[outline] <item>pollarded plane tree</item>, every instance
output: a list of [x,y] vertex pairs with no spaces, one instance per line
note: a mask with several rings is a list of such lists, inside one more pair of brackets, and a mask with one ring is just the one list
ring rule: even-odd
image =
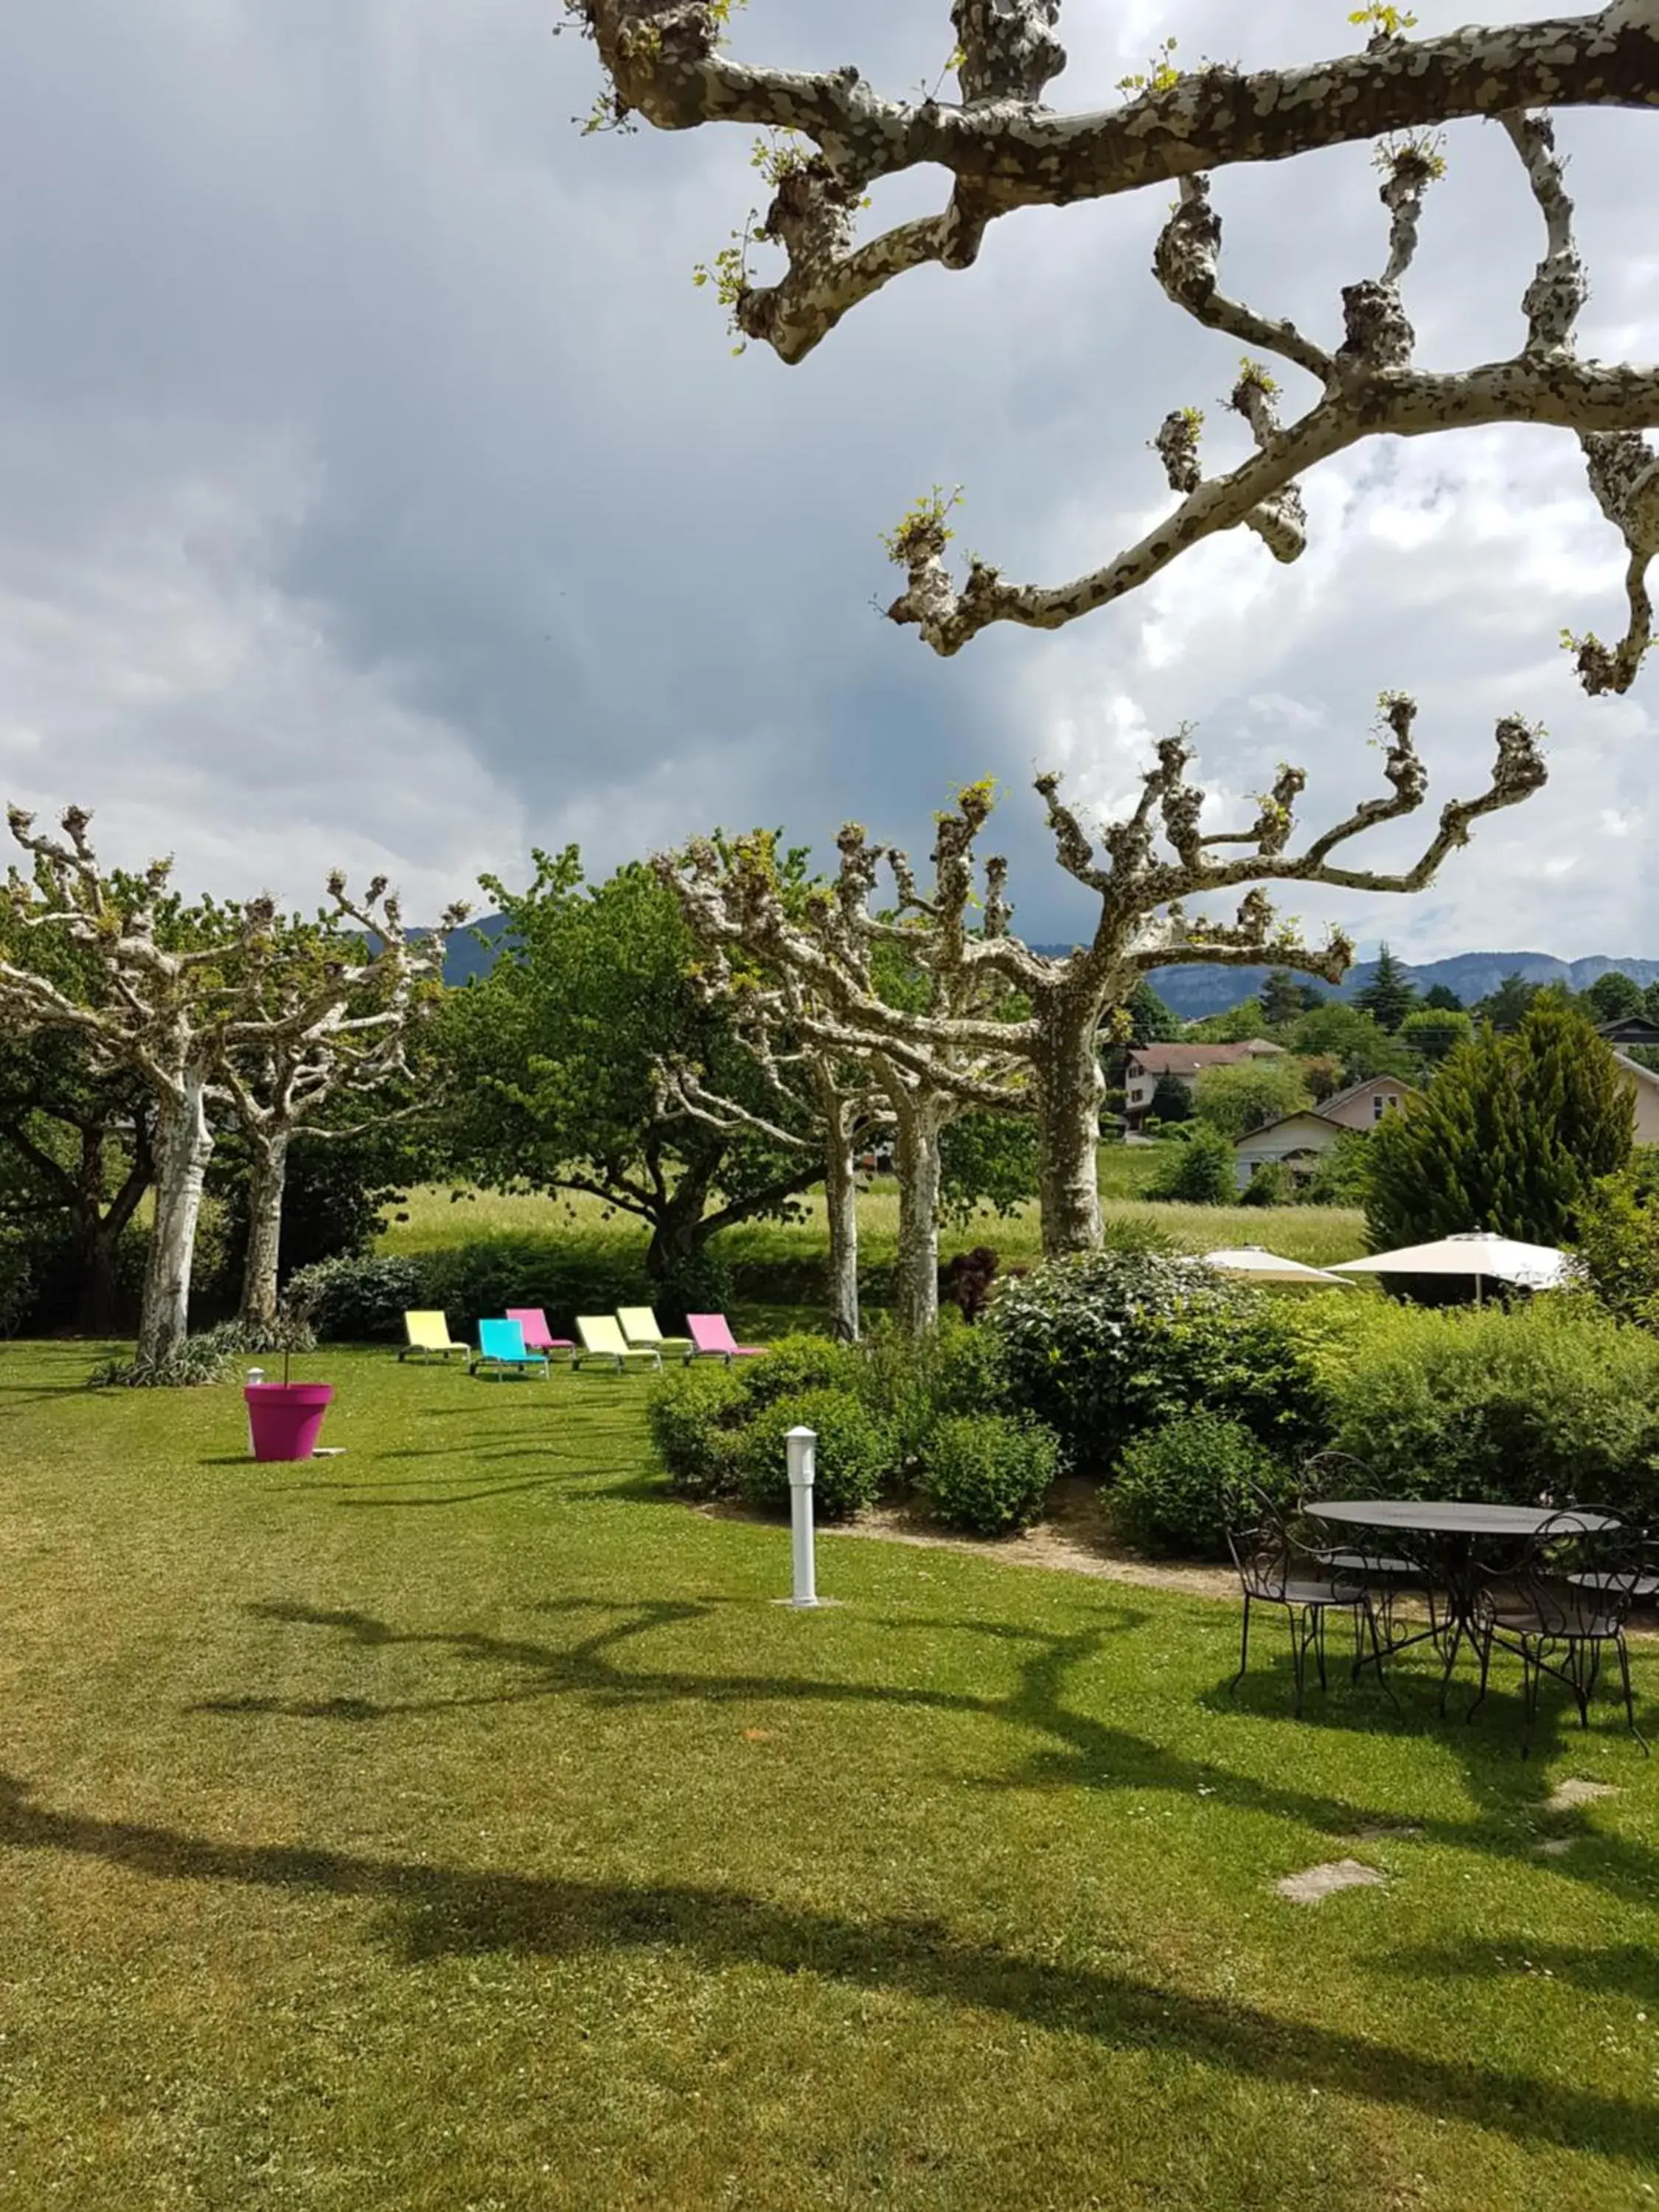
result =
[[[1340,930],[1313,944],[1276,915],[1267,886],[1299,882],[1378,895],[1420,891],[1483,816],[1521,802],[1546,781],[1537,732],[1517,716],[1498,722],[1492,781],[1479,796],[1444,805],[1433,835],[1407,868],[1384,871],[1350,866],[1346,849],[1355,838],[1417,812],[1427,798],[1427,775],[1413,739],[1416,705],[1401,694],[1382,702],[1387,795],[1370,799],[1293,851],[1304,771],[1285,766],[1247,830],[1206,830],[1204,793],[1188,777],[1194,756],[1183,733],[1162,741],[1133,809],[1091,837],[1049,774],[1037,778],[1060,866],[1099,901],[1094,933],[1066,957],[1036,953],[1011,932],[1005,860],[975,854],[994,800],[989,785],[971,786],[939,819],[933,884],[924,896],[902,853],[888,854],[897,890],[894,916],[870,911],[878,848],[855,826],[844,830],[836,892],[794,918],[778,893],[764,837],[737,841],[728,852],[701,842],[668,866],[694,934],[710,946],[737,946],[776,974],[794,975],[825,1011],[805,1026],[828,1047],[865,1055],[932,1101],[1036,1117],[1043,1249],[1050,1256],[1097,1248],[1102,1236],[1096,1158],[1103,1085],[1098,1048],[1103,1023],[1152,968],[1198,963],[1283,966],[1336,981],[1346,971],[1353,948]],[[896,945],[929,985],[926,1004],[896,1004],[874,986],[873,949]],[[1242,892],[1231,922],[1191,911],[1190,901]]]
[[[247,1237],[239,1317],[251,1327],[269,1327],[277,1316],[283,1208],[291,1145],[301,1132],[313,1141],[343,1141],[432,1110],[430,1099],[402,1104],[378,1114],[364,1110],[368,1102],[407,1075],[410,1032],[441,998],[447,942],[468,916],[465,904],[451,905],[435,928],[411,939],[405,929],[400,902],[382,877],[373,878],[360,901],[349,895],[345,877],[337,871],[327,882],[331,907],[313,921],[293,921],[250,944],[245,956],[236,1042],[222,1057],[215,1089],[228,1104],[248,1146]],[[330,1109],[349,1109],[347,1121],[329,1126]]]
[[[1015,1048],[1008,985],[996,970],[936,958],[931,915],[964,916],[971,897],[969,845],[954,816],[940,817],[932,898],[922,896],[904,854],[871,843],[859,825],[847,824],[837,839],[841,860],[832,883],[814,885],[804,898],[787,895],[776,863],[774,838],[762,831],[729,841],[700,840],[656,863],[705,955],[708,988],[720,994],[743,993],[745,975],[758,964],[799,1049],[833,1066],[849,1062],[866,1069],[894,1128],[900,1211],[894,1307],[900,1327],[915,1335],[936,1322],[944,1132],[965,1113],[1022,1111],[1025,1074]],[[993,932],[1006,925],[1000,862],[992,861],[984,928]],[[884,862],[892,871],[900,911],[878,912],[871,907]],[[964,793],[962,813],[981,823],[988,793]],[[943,925],[954,941],[955,920]]]
[[[1589,14],[1413,39],[1407,11],[1376,3],[1354,12],[1371,33],[1363,50],[1311,65],[1244,72],[1226,64],[1176,70],[1171,40],[1150,71],[1125,82],[1122,104],[1091,112],[1055,112],[1044,96],[1066,64],[1058,34],[1062,0],[952,0],[957,100],[883,98],[855,67],[812,72],[750,65],[726,48],[740,0],[564,0],[568,16],[595,43],[606,77],[595,125],[645,120],[668,131],[732,122],[767,132],[757,157],[774,197],[712,271],[740,334],[798,363],[856,306],[911,269],[971,267],[991,223],[1031,205],[1060,205],[1175,184],[1179,196],[1156,244],[1155,273],[1170,301],[1201,323],[1310,380],[1316,396],[1284,422],[1275,379],[1249,358],[1231,397],[1255,444],[1245,460],[1206,473],[1196,410],[1173,410],[1154,441],[1177,503],[1148,533],[1083,575],[1053,586],[1016,582],[976,557],[959,583],[949,568],[947,501],[925,497],[888,541],[908,581],[889,613],[947,655],[996,622],[1054,630],[1133,592],[1207,537],[1247,526],[1281,562],[1297,559],[1307,540],[1299,480],[1320,463],[1364,440],[1517,422],[1556,427],[1581,440],[1592,493],[1627,547],[1628,622],[1621,642],[1568,639],[1588,692],[1628,690],[1651,638],[1647,570],[1659,547],[1659,463],[1640,433],[1659,422],[1659,368],[1579,359],[1573,337],[1588,286],[1547,109],[1659,105],[1659,0],[1619,0]],[[1522,302],[1526,336],[1512,356],[1444,373],[1419,368],[1401,290],[1416,249],[1425,194],[1442,170],[1441,126],[1470,117],[1498,120],[1512,140],[1545,227],[1545,250]],[[1212,173],[1364,140],[1377,142],[1389,236],[1379,273],[1344,288],[1341,339],[1331,345],[1226,295],[1219,283],[1221,219],[1211,199]],[[951,179],[945,209],[860,241],[860,217],[882,179],[926,165]],[[760,243],[782,249],[786,266],[775,283],[757,282],[748,256]]]
[[367,957],[313,972],[309,949],[300,969],[307,987],[291,992],[282,926],[270,898],[182,909],[169,889],[171,860],[155,860],[140,878],[103,867],[88,836],[90,815],[72,806],[62,816],[62,838],[36,831],[29,812],[9,809],[12,834],[33,862],[29,875],[11,868],[8,891],[15,934],[55,933],[87,953],[96,986],[76,994],[22,960],[0,959],[0,1014],[23,1031],[66,1030],[85,1038],[97,1067],[131,1070],[154,1097],[155,1215],[142,1300],[137,1353],[140,1366],[155,1366],[186,1335],[194,1250],[204,1182],[216,1141],[215,1114],[229,1103],[227,1073],[281,1060],[340,1006],[349,1006],[373,962]]
[[817,1041],[809,1025],[814,1009],[799,976],[786,971],[773,981],[749,967],[732,967],[723,945],[716,945],[697,979],[702,988],[728,1009],[733,1039],[751,1055],[759,1071],[769,1113],[714,1090],[696,1066],[683,1059],[662,1062],[659,1073],[659,1109],[665,1117],[683,1115],[729,1136],[756,1133],[786,1151],[817,1155],[822,1160],[828,1239],[827,1284],[831,1332],[843,1341],[857,1341],[860,1333],[857,1161],[862,1145],[890,1118],[890,1109],[868,1069],[836,1046]]

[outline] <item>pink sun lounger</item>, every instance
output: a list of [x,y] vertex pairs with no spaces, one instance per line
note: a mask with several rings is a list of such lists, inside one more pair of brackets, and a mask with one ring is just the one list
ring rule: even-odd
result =
[[723,1315],[687,1315],[687,1327],[693,1344],[693,1357],[718,1357],[725,1358],[728,1364],[733,1358],[763,1356],[769,1347],[738,1345],[733,1340],[729,1322]]
[[574,1354],[575,1347],[572,1340],[554,1339],[550,1334],[544,1309],[506,1309],[506,1318],[520,1322],[526,1351],[548,1353],[555,1351]]

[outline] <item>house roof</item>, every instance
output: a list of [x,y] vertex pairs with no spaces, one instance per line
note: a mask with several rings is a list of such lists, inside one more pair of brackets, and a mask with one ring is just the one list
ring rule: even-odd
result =
[[1659,1087],[1659,1073],[1629,1057],[1624,1053],[1615,1049],[1613,1055],[1616,1061],[1623,1069],[1639,1081],[1650,1086]]
[[1263,1039],[1226,1044],[1157,1043],[1132,1048],[1128,1063],[1147,1075],[1193,1074],[1212,1066],[1237,1064],[1264,1052],[1277,1054],[1285,1049]]
[[1236,1140],[1235,1150],[1247,1146],[1267,1133],[1296,1121],[1307,1121],[1323,1122],[1342,1134],[1354,1133],[1319,1109],[1312,1107],[1306,1107],[1273,1119],[1245,1133]]
[[1320,1101],[1320,1110],[1322,1118],[1328,1118],[1332,1109],[1358,1098],[1382,1085],[1387,1085],[1402,1092],[1417,1095],[1417,1087],[1403,1079],[1389,1075],[1377,1075],[1351,1085]]

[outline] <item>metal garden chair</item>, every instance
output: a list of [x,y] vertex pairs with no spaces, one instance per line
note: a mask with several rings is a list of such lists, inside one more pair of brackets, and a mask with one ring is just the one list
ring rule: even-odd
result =
[[[1581,1507],[1556,1514],[1539,1530],[1514,1568],[1486,1575],[1477,1592],[1474,1626],[1480,1654],[1480,1684],[1469,1718],[1486,1698],[1493,1649],[1505,1649],[1522,1659],[1523,1673],[1523,1758],[1528,1754],[1544,1674],[1561,1680],[1575,1697],[1582,1728],[1588,1728],[1589,1704],[1597,1685],[1603,1652],[1610,1646],[1618,1656],[1628,1726],[1646,1753],[1650,1747],[1637,1723],[1625,1625],[1649,1576],[1650,1558],[1641,1532],[1612,1516]],[[1580,1513],[1601,1525],[1586,1528]]]
[[1294,1680],[1293,1711],[1299,1718],[1303,1709],[1309,1655],[1315,1656],[1321,1690],[1327,1688],[1326,1622],[1331,1612],[1346,1613],[1354,1619],[1357,1644],[1368,1628],[1380,1680],[1383,1655],[1369,1592],[1364,1582],[1329,1566],[1317,1546],[1305,1538],[1291,1516],[1262,1491],[1243,1485],[1229,1504],[1228,1545],[1243,1587],[1243,1611],[1240,1666],[1228,1689],[1231,1695],[1247,1672],[1252,1607],[1265,1604],[1284,1610],[1291,1633]]
[[[1370,1593],[1383,1650],[1390,1653],[1399,1644],[1420,1640],[1412,1632],[1396,1637],[1394,1607],[1398,1596],[1419,1595],[1426,1601],[1430,1641],[1439,1650],[1442,1629],[1434,1575],[1423,1561],[1398,1547],[1388,1551],[1331,1542],[1328,1533],[1316,1544],[1316,1554],[1329,1571],[1364,1585]],[[1321,1501],[1363,1500],[1382,1495],[1376,1478],[1361,1461],[1348,1454],[1333,1450],[1316,1454],[1304,1464],[1298,1493],[1303,1504]],[[1355,1676],[1367,1661],[1359,1633],[1364,1623],[1356,1620]]]

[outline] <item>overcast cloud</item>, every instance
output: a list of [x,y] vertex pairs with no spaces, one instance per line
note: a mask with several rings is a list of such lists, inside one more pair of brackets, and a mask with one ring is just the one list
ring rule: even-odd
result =
[[[1486,947],[1659,955],[1659,882],[1648,865],[1659,671],[1626,702],[1586,701],[1555,642],[1562,626],[1620,633],[1621,550],[1592,505],[1571,441],[1554,433],[1484,434],[1361,451],[1310,480],[1311,550],[1287,571],[1244,532],[1203,546],[1149,590],[1054,637],[994,632],[946,664],[872,612],[896,588],[876,539],[927,484],[965,483],[963,540],[1018,575],[1054,581],[1096,563],[1167,503],[1147,440],[1171,404],[1206,404],[1216,427],[1237,352],[1169,307],[1147,270],[1165,193],[1004,222],[972,273],[919,272],[862,307],[799,369],[730,351],[717,307],[690,283],[754,197],[744,133],[584,138],[571,126],[597,89],[591,49],[550,33],[553,0],[58,0],[13,13],[0,112],[10,185],[0,208],[0,793],[45,811],[91,804],[110,858],[176,852],[181,885],[313,902],[330,866],[388,870],[416,913],[574,838],[596,870],[714,823],[779,823],[821,847],[846,815],[923,849],[929,811],[956,782],[999,775],[1021,922],[1038,939],[1066,933],[1079,914],[1040,837],[1031,772],[1057,763],[1084,802],[1121,800],[1154,734],[1194,722],[1210,789],[1246,805],[1285,756],[1311,769],[1310,820],[1375,788],[1378,757],[1364,744],[1380,689],[1412,690],[1437,798],[1480,786],[1497,716],[1516,708],[1550,726],[1549,793],[1491,824],[1419,901],[1297,902],[1419,957]],[[1511,350],[1539,232],[1513,154],[1495,130],[1455,128],[1408,295],[1425,362],[1449,366]],[[1231,289],[1330,335],[1341,285],[1380,266],[1384,222],[1364,149],[1218,180]],[[1262,64],[1346,44],[1346,0],[1070,2],[1066,103],[1098,105],[1171,26],[1182,54]],[[1561,119],[1595,287],[1585,349],[1652,358],[1659,332],[1650,209],[1659,122],[1583,114]],[[739,36],[756,58],[860,64],[896,93],[937,73],[951,40],[944,0],[754,0]],[[905,178],[884,194],[882,216],[939,201],[938,179]],[[1425,30],[1459,21],[1468,1],[1416,0]]]

